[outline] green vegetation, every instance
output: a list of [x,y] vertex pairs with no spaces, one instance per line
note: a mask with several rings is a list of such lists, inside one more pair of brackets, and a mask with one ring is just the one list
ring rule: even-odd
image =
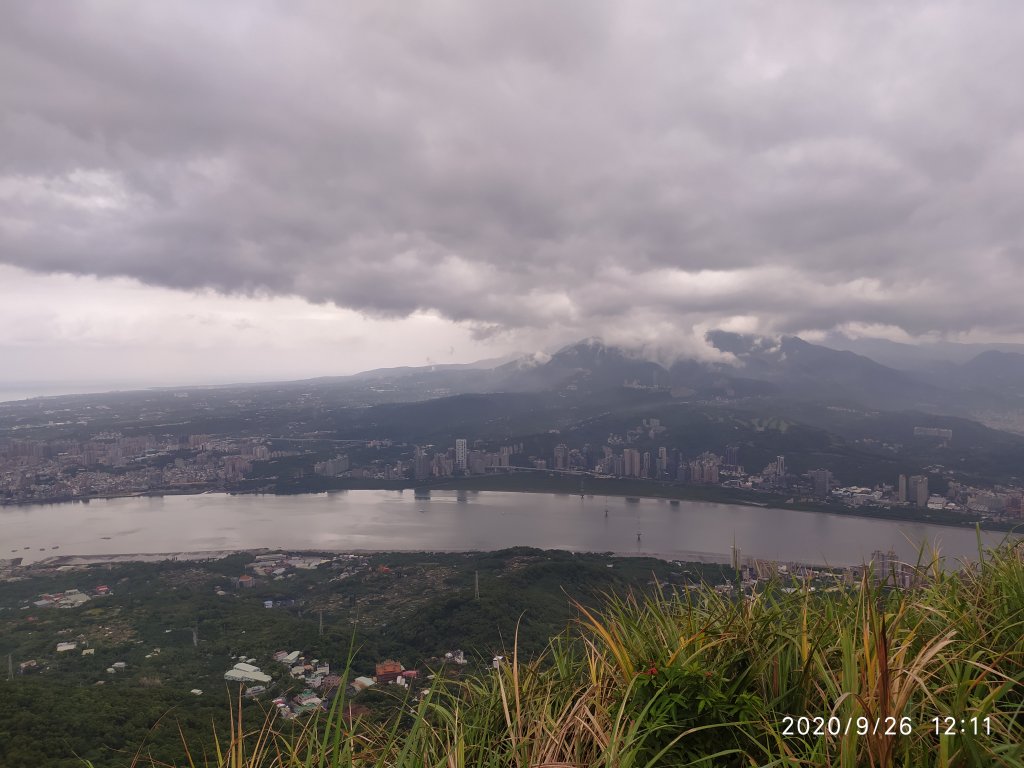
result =
[[[275,678],[263,700],[298,693],[304,686],[289,678],[287,667],[270,661],[275,650],[298,650],[342,670],[353,635],[352,676],[374,674],[374,663],[390,657],[427,673],[448,650],[463,649],[468,660],[464,673],[489,667],[493,655],[511,647],[518,627],[521,652],[535,655],[573,619],[572,599],[594,607],[603,604],[602,594],[649,591],[652,579],[679,586],[703,580],[719,584],[724,578],[722,566],[689,564],[685,567],[651,558],[626,558],[518,548],[486,553],[386,553],[356,556],[327,556],[331,561],[311,570],[293,569],[282,579],[257,578],[254,588],[240,589],[233,582],[254,558],[244,553],[208,562],[175,561],[97,565],[69,570],[39,569],[23,579],[0,583],[0,657],[5,665],[0,687],[0,765],[4,768],[78,768],[83,757],[98,766],[127,766],[140,743],[156,761],[184,765],[179,723],[194,749],[210,746],[211,724],[222,721],[228,690],[222,675],[242,653]],[[77,588],[91,594],[98,585],[108,585],[114,594],[93,599],[76,609],[37,608],[31,604],[41,594]],[[396,707],[392,696],[371,689],[355,698],[376,719],[387,720]],[[263,717],[260,702],[247,701],[242,710],[247,727],[258,727]],[[56,644],[65,640],[79,643],[71,653],[56,653]],[[20,663],[36,659],[37,671],[19,674]],[[116,661],[126,662],[126,669],[112,674],[105,671]],[[14,680],[6,680],[8,654],[13,661]],[[198,645],[194,645],[191,627],[198,627]],[[80,655],[83,647],[95,649],[91,655]],[[481,597],[474,595],[478,576]]]
[[[652,595],[611,594],[598,612],[579,606],[577,617],[536,656],[515,651],[501,668],[453,680],[439,678],[420,701],[406,699],[390,718],[348,721],[341,696],[330,713],[300,726],[266,719],[253,724],[225,706],[218,744],[203,763],[201,746],[186,734],[191,756],[174,764],[293,768],[300,766],[516,766],[522,768],[584,766],[902,766],[1023,766],[1024,750],[1024,549],[1018,543],[985,554],[979,566],[954,574],[942,572],[933,561],[919,567],[930,579],[922,589],[900,591],[877,586],[867,579],[857,587],[818,593],[778,583],[749,599],[733,600],[707,588]],[[144,748],[137,764],[148,765]],[[822,735],[813,734],[820,716]]]

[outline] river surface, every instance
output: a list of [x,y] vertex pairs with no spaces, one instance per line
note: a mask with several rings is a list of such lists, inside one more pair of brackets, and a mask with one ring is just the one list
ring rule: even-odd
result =
[[[836,565],[859,564],[870,558],[872,551],[893,549],[905,560],[916,561],[920,544],[937,545],[948,560],[977,557],[977,541],[974,530],[749,506],[682,501],[674,505],[666,500],[525,493],[435,491],[426,499],[411,492],[359,490],[294,496],[209,494],[185,496],[143,497],[0,508],[0,558],[23,557],[26,563],[57,555],[145,554],[264,548],[324,550],[426,550],[443,551],[494,550],[519,545],[556,549],[650,555],[666,558],[727,562],[733,542],[747,555],[770,559]],[[1005,534],[985,533],[982,541],[997,543]]]

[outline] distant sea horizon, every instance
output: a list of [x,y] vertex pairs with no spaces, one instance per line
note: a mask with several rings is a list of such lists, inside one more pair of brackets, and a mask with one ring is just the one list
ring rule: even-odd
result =
[[172,384],[150,382],[101,381],[85,382],[4,382],[0,381],[0,403],[43,397],[49,397],[99,393],[117,391],[130,391],[165,386],[176,386]]
[[237,380],[214,380],[202,382],[192,381],[96,381],[74,382],[42,381],[0,381],[0,403],[19,401],[36,398],[94,394],[120,391],[125,392],[159,388],[185,388],[253,384],[274,382],[278,379],[247,378],[241,375]]

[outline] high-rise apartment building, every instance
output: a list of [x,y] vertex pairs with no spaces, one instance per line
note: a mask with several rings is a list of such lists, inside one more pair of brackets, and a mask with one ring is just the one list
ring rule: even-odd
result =
[[734,468],[739,466],[739,446],[735,444],[726,445],[724,464],[729,467]]
[[719,481],[719,466],[722,458],[707,452],[688,464],[688,481],[695,483],[704,483],[717,484]]
[[826,469],[817,469],[808,473],[814,488],[814,495],[819,498],[827,498],[832,488],[833,477],[831,472]]
[[923,508],[927,507],[929,496],[928,480],[927,476],[916,475],[909,478],[908,487],[908,500],[915,504],[919,508]]
[[432,468],[432,464],[431,459],[423,448],[416,447],[413,463],[413,472],[415,480],[425,480],[431,476]]
[[346,455],[341,455],[331,459],[314,464],[314,472],[319,475],[334,476],[340,475],[349,470],[349,457]]
[[609,458],[611,459],[612,474],[620,477],[626,475],[624,457],[620,455],[615,455]]
[[554,469],[559,470],[566,470],[568,467],[568,462],[569,450],[567,445],[563,444],[557,444],[554,449]]
[[463,438],[460,438],[455,440],[455,469],[460,472],[466,472],[467,468],[467,440]]
[[639,450],[627,448],[623,450],[623,476],[630,477],[640,477],[642,468],[641,461],[641,456]]

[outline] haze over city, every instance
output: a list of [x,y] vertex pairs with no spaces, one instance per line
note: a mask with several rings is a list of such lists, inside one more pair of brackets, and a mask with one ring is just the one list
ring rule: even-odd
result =
[[1012,2],[968,3],[784,3],[619,5],[599,2],[529,3],[486,9],[472,2],[342,5],[330,3],[4,4],[0,29],[0,343],[4,381],[200,383],[342,374],[378,366],[460,362],[558,347],[588,336],[679,356],[721,357],[703,338],[709,328],[818,339],[830,331],[895,339],[1022,340],[1024,318],[1019,314],[1024,96],[1008,73],[1023,71],[1022,18]]

